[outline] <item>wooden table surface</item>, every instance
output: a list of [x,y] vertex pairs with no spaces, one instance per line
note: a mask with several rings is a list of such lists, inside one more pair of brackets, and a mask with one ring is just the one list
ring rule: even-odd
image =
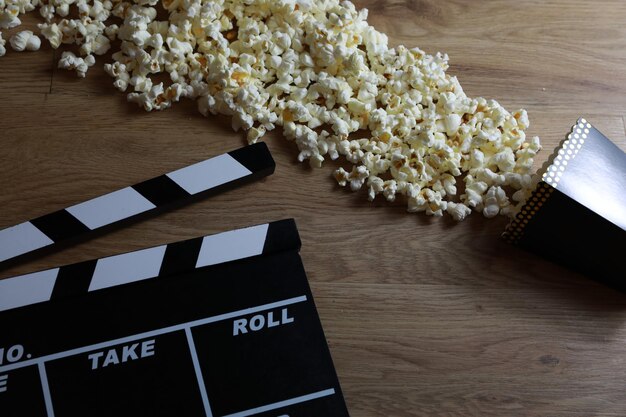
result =
[[[277,161],[277,173],[268,179],[129,227],[73,248],[0,272],[3,277],[279,219],[295,217],[303,240],[302,255],[351,414],[356,417],[383,416],[626,416],[626,298],[569,270],[508,245],[499,239],[507,220],[487,220],[476,214],[462,224],[406,213],[403,204],[368,203],[363,193],[354,194],[338,187],[330,176],[337,163],[315,171],[296,161],[296,147],[276,134],[266,139]],[[528,108],[532,124],[529,134],[541,136],[545,149],[537,160],[542,163],[580,115],[585,117],[626,150],[626,3],[622,0],[582,1],[358,0],[356,5],[370,8],[370,22],[390,36],[392,43],[419,46],[428,52],[445,51],[451,56],[451,73],[457,75],[469,95],[495,98],[509,109]],[[201,117],[189,101],[164,112],[148,114],[127,103],[101,68],[107,57],[101,57],[84,80],[54,68],[60,54],[47,47],[36,53],[9,53],[0,60],[0,188],[0,229],[244,145],[242,135],[231,132],[227,119]]]

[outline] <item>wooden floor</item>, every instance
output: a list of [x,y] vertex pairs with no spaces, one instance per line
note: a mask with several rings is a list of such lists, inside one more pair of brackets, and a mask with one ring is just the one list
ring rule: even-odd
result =
[[[303,240],[302,254],[351,414],[355,417],[386,416],[560,416],[626,416],[626,298],[562,267],[506,244],[498,238],[506,223],[505,219],[487,220],[476,214],[463,224],[406,213],[402,204],[368,203],[364,195],[341,190],[330,177],[335,164],[314,171],[296,162],[297,150],[277,135],[266,139],[278,163],[276,174],[264,181],[161,216],[45,258],[1,272],[2,277],[283,218],[296,217]],[[457,75],[469,95],[496,98],[508,109],[528,108],[533,125],[529,134],[541,136],[545,147],[537,162],[542,163],[580,115],[585,117],[626,150],[626,3],[622,0],[483,1],[457,0],[358,0],[357,5],[370,8],[370,21],[394,42],[451,55],[451,73]],[[192,103],[181,104],[166,112],[147,114],[127,103],[101,68],[106,59],[100,59],[84,81],[54,68],[60,54],[46,47],[37,53],[9,53],[0,60],[0,229],[241,146],[243,136],[233,133],[224,119],[200,117]]]

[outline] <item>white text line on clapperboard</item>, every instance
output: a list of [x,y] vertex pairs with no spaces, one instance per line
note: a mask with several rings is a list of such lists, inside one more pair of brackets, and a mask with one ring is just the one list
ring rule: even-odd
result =
[[233,321],[233,336],[237,336],[248,333],[249,331],[256,332],[266,329],[282,326],[293,323],[295,318],[289,316],[288,308],[284,308],[281,312],[281,316],[280,320],[276,320],[273,311],[270,311],[265,314],[259,314],[254,316],[248,320],[247,318],[237,319]]

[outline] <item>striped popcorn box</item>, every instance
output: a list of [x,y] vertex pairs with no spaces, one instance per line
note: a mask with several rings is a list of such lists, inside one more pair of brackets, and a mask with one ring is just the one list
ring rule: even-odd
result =
[[507,241],[574,269],[619,290],[626,291],[626,265],[622,258],[626,252],[626,154],[586,120],[581,118],[573,127],[570,133],[539,172],[536,187],[524,206],[508,226],[503,236]]

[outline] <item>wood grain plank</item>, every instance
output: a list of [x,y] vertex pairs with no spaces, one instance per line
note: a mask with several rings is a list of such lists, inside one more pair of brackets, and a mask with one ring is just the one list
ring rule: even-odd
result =
[[[145,221],[38,260],[0,271],[0,278],[287,217],[296,217],[303,240],[302,255],[348,403],[353,417],[393,416],[622,417],[626,408],[623,382],[626,378],[626,297],[567,269],[506,244],[499,239],[507,219],[487,220],[475,214],[463,224],[406,213],[403,203],[367,202],[363,193],[352,193],[338,187],[330,176],[334,168],[347,163],[331,163],[317,171],[296,162],[297,150],[277,132],[266,139],[277,162],[277,173],[263,181]],[[457,75],[469,95],[496,98],[509,109],[528,108],[532,124],[529,134],[541,136],[544,148],[536,163],[542,164],[579,116],[584,116],[626,151],[626,26],[626,3],[620,0],[571,1],[357,0],[356,5],[371,8],[370,22],[390,35],[390,43],[421,47],[428,52],[445,51],[451,55],[451,73]],[[110,58],[101,56],[84,81],[55,68],[49,48],[36,54],[9,54],[0,60],[0,108],[2,159],[0,166],[0,227],[8,226],[244,145],[243,135],[231,131],[228,119],[199,116],[192,102],[184,102],[167,111],[147,114],[126,102],[124,94],[117,92],[100,66]]]
[[[506,106],[558,110],[583,112],[595,108],[610,108],[622,114],[625,75],[622,70],[626,62],[626,52],[619,45],[626,35],[622,19],[626,11],[626,3],[618,0],[595,2],[553,0],[544,2],[499,0],[486,2],[421,0],[411,1],[389,1],[361,0],[358,4],[371,10],[371,23],[380,30],[390,35],[392,44],[402,44],[420,47],[430,53],[445,52],[451,56],[451,74],[457,75],[469,95],[496,98]],[[407,24],[397,24],[399,18]]]
[[475,290],[470,298],[465,289],[446,286],[403,285],[397,286],[330,283],[313,287],[325,327],[332,329],[328,334],[337,366],[344,370],[343,378],[355,382],[347,396],[356,414],[362,416],[388,415],[425,416],[441,415],[524,416],[618,415],[623,409],[623,398],[618,386],[626,371],[619,347],[626,339],[623,323],[626,313],[623,302],[619,297],[605,298],[598,293],[595,308],[584,307],[564,293],[561,299],[554,298],[540,289],[515,290],[515,295],[506,289],[483,288]]
[[[44,94],[49,93],[51,87],[53,60],[54,52],[45,39],[42,39],[42,45],[40,50],[36,52],[16,52],[10,47],[9,40],[12,35],[22,30],[30,30],[38,34],[37,24],[44,20],[32,13],[23,17],[21,26],[7,30],[2,30],[3,38],[6,42],[6,55],[0,58],[0,82],[2,86],[0,102],[9,102],[16,103],[25,95],[32,95],[34,99],[36,94]],[[0,116],[1,121],[6,113],[2,112]],[[30,114],[27,107],[23,113]]]

